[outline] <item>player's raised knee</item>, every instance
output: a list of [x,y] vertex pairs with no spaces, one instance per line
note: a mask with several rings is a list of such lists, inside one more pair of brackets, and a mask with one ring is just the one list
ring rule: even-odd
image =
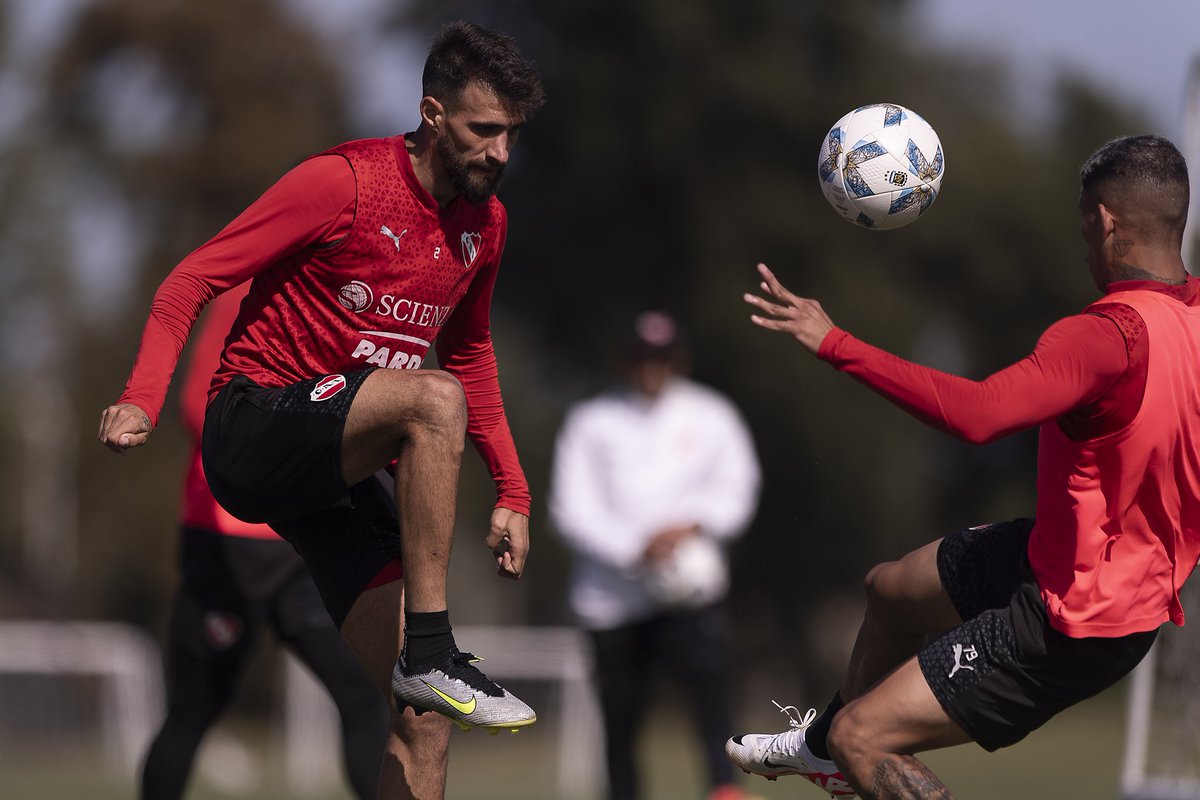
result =
[[864,579],[863,585],[868,605],[874,615],[885,614],[891,607],[891,602],[897,599],[902,592],[900,562],[886,562],[873,566]]
[[426,382],[421,388],[426,397],[426,402],[449,414],[461,416],[465,419],[466,413],[466,402],[464,389],[458,379],[449,373],[441,370],[422,370],[422,374]]
[[432,426],[451,430],[458,435],[465,431],[467,419],[467,410],[464,390],[458,379],[445,371],[437,370],[421,370],[414,375],[419,382],[416,388],[414,401],[418,407],[420,418]]

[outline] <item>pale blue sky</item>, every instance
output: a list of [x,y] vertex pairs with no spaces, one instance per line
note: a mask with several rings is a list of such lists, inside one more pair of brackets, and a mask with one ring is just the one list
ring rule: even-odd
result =
[[[1083,75],[1101,89],[1146,113],[1151,130],[1178,141],[1193,164],[1200,162],[1200,109],[1190,142],[1184,130],[1182,104],[1188,73],[1200,53],[1200,0],[912,0],[905,33],[912,47],[928,46],[973,58],[985,57],[1003,63],[1011,73],[1019,126],[1034,131],[1046,109],[1049,86],[1055,73],[1065,69]],[[316,22],[326,33],[332,52],[346,60],[348,89],[359,135],[384,135],[415,126],[420,72],[426,42],[396,36],[385,24],[400,0],[283,0],[286,6]],[[0,68],[0,145],[21,134],[21,125],[38,109],[37,80],[66,21],[92,0],[0,0],[0,10],[9,15],[10,47]],[[127,248],[92,249],[102,263],[88,271],[104,277],[134,256]],[[1196,181],[1194,208],[1200,211],[1200,181]],[[120,291],[106,278],[110,292]],[[102,201],[89,206],[106,207]]]
[[1053,73],[1065,68],[1088,77],[1092,82],[1146,113],[1156,133],[1178,140],[1183,132],[1181,105],[1188,73],[1200,53],[1200,1],[1191,0],[919,0],[913,4],[918,30],[928,33],[936,46],[992,55],[1010,66],[1019,103],[1035,116],[1045,109],[1045,92]]
[[[910,7],[916,20],[909,35],[913,40],[978,56],[984,52],[1010,66],[1021,105],[1035,115],[1045,104],[1040,102],[1052,73],[1064,67],[1082,73],[1131,104],[1145,110],[1158,132],[1173,138],[1182,134],[1180,104],[1189,67],[1200,54],[1200,0],[915,0]],[[397,5],[397,0],[285,0],[285,4],[320,23],[340,45],[336,53],[363,55],[351,69],[360,117],[377,123],[388,117],[394,125],[415,115],[412,69],[419,69],[425,42],[411,42],[407,52],[374,52],[370,45],[379,40],[384,16]],[[53,40],[65,19],[90,0],[8,0],[18,42],[9,62],[32,60]],[[15,86],[0,86],[0,96],[10,102],[24,100]]]

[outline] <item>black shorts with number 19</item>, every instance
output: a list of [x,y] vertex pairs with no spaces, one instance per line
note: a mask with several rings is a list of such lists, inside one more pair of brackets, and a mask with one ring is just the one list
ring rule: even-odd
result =
[[1065,709],[1113,685],[1135,667],[1153,644],[1157,630],[1110,638],[1072,638],[1052,628],[1026,553],[1033,519],[1021,519],[959,531],[944,537],[937,551],[937,567],[944,588],[963,622],[930,641],[918,654],[918,662],[931,690],[948,716],[986,750],[1012,745]]
[[240,375],[221,388],[206,411],[202,445],[205,474],[215,497],[226,510],[245,521],[267,523],[296,549],[307,565],[333,621],[340,627],[357,597],[386,566],[400,558],[398,521],[391,488],[376,476],[349,487],[342,478],[340,453],[343,431],[353,398],[373,368],[311,379],[281,388],[265,388]]

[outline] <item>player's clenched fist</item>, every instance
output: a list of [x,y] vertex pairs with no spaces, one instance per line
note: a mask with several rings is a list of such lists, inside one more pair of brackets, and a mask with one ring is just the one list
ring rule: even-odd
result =
[[102,412],[99,433],[101,443],[122,455],[128,448],[140,446],[145,443],[153,429],[149,417],[141,408],[129,403],[122,403],[110,406]]
[[528,517],[523,514],[498,506],[492,513],[489,535],[485,538],[485,543],[492,551],[497,563],[497,571],[500,576],[516,580],[520,578],[529,549]]

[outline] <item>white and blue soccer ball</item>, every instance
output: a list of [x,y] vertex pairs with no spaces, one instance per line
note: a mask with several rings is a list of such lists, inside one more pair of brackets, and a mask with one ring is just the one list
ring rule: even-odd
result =
[[880,103],[859,107],[839,119],[830,130],[822,145],[818,161],[820,185],[826,199],[848,221],[865,228],[876,230],[894,229],[911,223],[928,210],[938,195],[944,173],[945,161],[939,137],[931,126],[915,112],[896,104]]

